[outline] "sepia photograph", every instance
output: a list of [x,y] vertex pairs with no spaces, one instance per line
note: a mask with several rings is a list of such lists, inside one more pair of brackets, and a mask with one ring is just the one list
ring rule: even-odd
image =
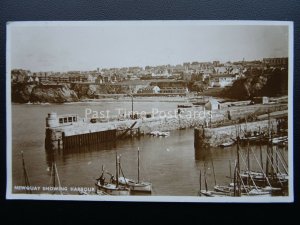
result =
[[6,199],[16,199],[99,201],[188,202],[253,202],[258,203],[293,202],[293,53],[293,21],[248,21],[154,20],[150,21],[61,21],[7,22],[6,77],[7,140],[7,172]]

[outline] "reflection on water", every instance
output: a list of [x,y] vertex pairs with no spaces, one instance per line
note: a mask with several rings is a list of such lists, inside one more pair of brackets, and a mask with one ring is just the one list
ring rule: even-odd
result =
[[[208,187],[213,188],[215,181],[219,184],[227,184],[231,182],[230,175],[234,167],[237,154],[235,145],[226,148],[194,149],[194,129],[189,129],[177,131],[171,131],[170,137],[154,137],[145,135],[139,138],[121,140],[114,142],[64,150],[48,152],[44,150],[45,118],[48,112],[55,111],[59,114],[75,112],[83,112],[86,105],[76,105],[29,106],[19,105],[13,105],[13,139],[13,185],[23,185],[22,170],[20,151],[24,151],[24,158],[31,185],[40,186],[48,186],[51,182],[51,169],[54,161],[55,162],[61,185],[69,188],[67,194],[78,194],[78,192],[70,191],[70,187],[85,187],[90,188],[94,187],[95,180],[100,176],[102,164],[109,173],[115,173],[115,156],[117,152],[121,157],[122,168],[126,177],[136,179],[138,175],[137,154],[137,149],[140,148],[140,180],[151,182],[153,186],[152,195],[181,196],[197,196],[199,189],[199,174],[206,162],[206,172]],[[251,169],[259,171],[259,167],[253,155],[250,159]],[[252,148],[255,155],[260,158],[260,147],[253,145]],[[165,108],[176,108],[176,103],[163,103]],[[240,152],[245,161],[247,154],[246,147],[242,147]],[[287,150],[279,149],[285,160],[287,160]],[[261,160],[266,163],[265,145],[261,148],[264,153]],[[241,158],[241,170],[246,167]],[[17,194],[21,192],[12,190]],[[104,105],[96,107],[108,107]],[[31,128],[29,133],[27,127]]]

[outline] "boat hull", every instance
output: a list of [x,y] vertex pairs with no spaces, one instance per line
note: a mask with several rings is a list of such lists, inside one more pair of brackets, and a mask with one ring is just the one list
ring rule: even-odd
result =
[[138,192],[152,192],[151,184],[133,184],[135,185],[131,185],[127,186],[129,187],[131,191]]
[[96,188],[97,186],[98,190],[102,191],[108,194],[109,195],[122,195],[127,196],[125,195],[130,195],[130,189],[123,186],[118,186],[118,187],[114,184],[102,184],[104,185],[97,183],[96,184]]
[[[245,171],[241,173],[241,179],[242,177],[243,181],[247,181],[248,180],[250,184],[253,184],[253,180],[258,186],[266,186],[268,183],[266,177],[267,176],[260,172],[255,172],[251,171],[250,173],[247,171]],[[267,175],[268,180],[272,187],[279,187],[283,188],[288,186],[288,184],[289,178],[287,174],[282,173],[278,173],[273,176],[270,174]],[[251,180],[250,178],[251,176]]]
[[138,192],[152,192],[152,184],[147,182],[142,182],[140,183],[136,182],[133,180],[122,177],[120,177],[119,180],[119,184],[123,186],[128,187],[131,191]]

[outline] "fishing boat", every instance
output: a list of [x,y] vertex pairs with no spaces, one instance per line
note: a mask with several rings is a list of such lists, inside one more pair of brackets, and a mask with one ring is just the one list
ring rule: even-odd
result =
[[140,182],[139,180],[137,181],[123,177],[119,177],[119,184],[127,187],[131,190],[129,191],[138,192],[152,192],[152,184],[148,182]]
[[[227,193],[223,192],[218,192],[210,190],[208,190],[207,180],[206,175],[206,161],[204,164],[204,183],[205,189],[202,189],[201,185],[202,181],[201,170],[200,168],[199,184],[200,188],[198,192],[198,195],[202,197],[218,197],[231,196]],[[215,182],[216,184],[216,181]]]
[[120,164],[118,155],[116,153],[116,182],[114,183],[112,179],[111,182],[105,182],[104,172],[104,168],[102,165],[102,173],[100,177],[95,181],[97,181],[95,185],[96,185],[96,193],[99,194],[103,192],[110,195],[129,195],[130,193],[130,189],[125,186],[119,184],[119,170]]
[[245,136],[240,138],[241,145],[242,144],[249,143],[253,143],[257,142],[262,141],[266,138],[264,134],[260,133],[262,134],[249,135],[245,135]]
[[[137,181],[136,181],[132,179],[125,178],[125,176],[121,177],[118,178],[119,184],[129,188],[131,190],[129,191],[138,192],[146,192],[151,193],[152,191],[152,185],[150,182],[146,182],[140,181],[140,159],[139,148],[138,151],[138,170],[137,168],[138,174]],[[123,172],[121,166],[120,165],[120,169],[123,174]]]
[[103,195],[103,192],[109,195],[124,195],[126,196],[130,194],[130,190],[127,188],[123,186],[119,186],[115,184],[109,183],[101,184],[97,183],[95,184],[99,187],[98,188],[96,192],[98,194]]
[[[270,196],[272,192],[272,189],[267,189],[260,188],[256,186],[244,185],[240,185],[239,189],[241,192],[241,196],[261,196],[263,195]],[[217,192],[226,193],[230,195],[230,196],[234,196],[234,191],[238,189],[238,184],[231,183],[228,185],[218,185],[214,186],[214,190]]]
[[164,137],[170,136],[170,132],[165,132],[157,131],[153,131],[149,133],[151,134],[149,135],[159,137],[161,136]]
[[240,175],[242,180],[246,181],[250,183],[255,183],[262,187],[269,186],[273,188],[274,190],[278,190],[278,188],[285,188],[288,186],[289,180],[288,170],[287,163],[284,158],[282,154],[277,150],[277,146],[273,146],[269,149],[268,145],[266,156],[265,169],[264,171],[263,166],[262,158],[260,163],[251,147],[252,153],[258,165],[259,165],[260,171],[255,171],[251,170],[249,165],[247,170],[241,171]]
[[224,148],[227,147],[231,146],[235,144],[235,141],[234,140],[230,140],[232,141],[225,142],[221,144],[220,143],[220,147]]
[[205,177],[205,189],[201,189],[201,170],[200,172],[200,176],[199,180],[200,184],[200,188],[198,192],[198,195],[202,197],[219,197],[230,196],[230,193],[223,192],[219,192],[210,190],[208,190],[207,186],[207,182]]
[[193,105],[198,106],[203,106],[209,101],[206,99],[199,99],[195,102],[192,102]]
[[215,197],[228,196],[227,194],[219,193],[213,191],[205,190],[199,190],[198,194],[199,196],[210,197]]
[[191,108],[193,106],[189,105],[177,105],[177,108]]
[[[241,138],[237,137],[237,160],[236,158],[234,173],[233,182],[228,184],[229,185],[215,185],[213,189],[217,192],[226,193],[230,195],[231,196],[270,196],[272,192],[272,189],[262,189],[261,187],[257,186],[255,182],[253,181],[252,176],[247,176],[246,180],[243,179],[241,175],[240,164],[240,159],[241,159],[246,163],[240,151],[240,147],[239,144],[240,139]],[[249,155],[249,148],[248,151],[248,162],[247,166],[248,170],[250,168]],[[249,177],[253,182],[250,186],[249,182]],[[230,166],[230,177],[232,180],[231,173],[231,164],[229,164]]]
[[281,137],[277,137],[270,139],[270,142],[274,145],[279,145],[280,144],[288,141],[288,137],[287,136],[283,136]]
[[267,190],[267,191],[261,189],[257,189],[253,188],[253,189],[246,193],[247,194],[243,194],[241,195],[254,196],[271,196],[272,193],[271,192]]
[[262,186],[268,183],[268,181],[274,190],[278,190],[278,187],[286,187],[288,184],[289,178],[288,174],[284,173],[275,173],[271,174],[271,173],[266,174],[262,172],[250,171],[241,171],[241,175],[240,173],[242,179],[245,180],[249,179],[250,176],[253,183],[253,181],[258,184],[256,185]]

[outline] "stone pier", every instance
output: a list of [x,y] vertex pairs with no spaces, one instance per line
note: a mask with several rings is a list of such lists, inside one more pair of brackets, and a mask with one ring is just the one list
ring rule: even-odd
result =
[[[272,112],[286,109],[287,105],[263,106],[254,106],[235,107],[210,111],[205,111],[204,109],[194,108],[187,110],[182,110],[178,113],[169,114],[163,115],[153,115],[141,117],[135,119],[123,118],[115,118],[104,121],[100,121],[96,119],[80,118],[77,114],[57,115],[55,112],[49,113],[46,119],[46,130],[45,145],[46,149],[58,149],[73,148],[93,144],[112,141],[116,141],[122,138],[142,135],[147,134],[153,131],[168,131],[196,127],[203,127],[203,131],[200,129],[195,130],[195,140],[202,139],[197,137],[204,136],[204,144],[217,145],[231,137],[235,137],[235,126],[223,127],[226,125],[235,123],[240,120],[245,118],[262,115],[267,111]],[[259,120],[257,127],[264,129],[265,125]],[[207,128],[217,126],[224,126],[214,131]],[[248,128],[249,132],[255,125],[248,124]]]
[[245,137],[245,134],[266,133],[267,135],[270,129],[273,133],[277,133],[277,122],[275,118],[268,120],[262,120],[260,121],[233,125],[214,128],[198,127],[194,129],[194,134],[195,138],[194,140],[195,148],[200,149],[206,147],[215,147],[219,146],[224,143],[230,142],[237,139],[237,135],[241,138]]

